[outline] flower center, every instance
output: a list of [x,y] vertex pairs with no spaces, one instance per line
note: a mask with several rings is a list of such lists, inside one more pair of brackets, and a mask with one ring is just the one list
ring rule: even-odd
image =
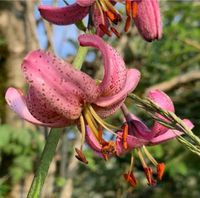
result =
[[[101,15],[101,19],[102,23],[99,26],[99,27],[103,32],[109,36],[113,36],[112,35],[113,32],[119,39],[120,35],[120,34],[114,26],[118,25],[118,23],[122,21],[122,17],[121,15],[111,2],[110,0],[96,0],[96,2],[97,8],[98,8]],[[128,32],[129,29],[131,24],[131,20],[135,18],[137,15],[138,5],[138,1],[140,0],[126,0],[125,3],[126,16],[127,16],[124,29],[125,32]],[[121,0],[116,0],[116,2],[120,2],[121,4]],[[106,23],[109,23],[110,27],[110,29],[108,28],[108,24]]]
[[86,124],[89,127],[91,132],[94,136],[96,140],[101,147],[101,149],[100,151],[105,160],[108,160],[109,156],[114,155],[116,152],[116,143],[113,141],[107,141],[103,139],[103,129],[105,129],[109,132],[116,136],[117,134],[112,130],[114,129],[118,129],[118,127],[116,127],[108,123],[98,116],[98,115],[92,107],[91,105],[85,105],[82,115],[80,117],[80,128],[82,136],[81,144],[81,148],[80,149],[76,149],[77,154],[76,158],[83,162],[87,161],[84,157],[82,150],[82,147],[85,141],[86,128]]

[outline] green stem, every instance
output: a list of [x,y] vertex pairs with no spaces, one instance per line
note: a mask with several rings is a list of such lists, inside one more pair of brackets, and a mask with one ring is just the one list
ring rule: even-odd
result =
[[52,160],[54,156],[56,149],[58,143],[61,135],[61,129],[51,129],[51,130],[47,138],[47,142],[46,143],[42,154],[40,163],[35,176],[32,183],[31,187],[28,194],[27,198],[36,198],[40,197],[40,195],[45,179],[48,172],[49,167]]
[[80,46],[78,50],[75,58],[74,59],[73,63],[72,63],[75,68],[79,70],[80,70],[85,59],[86,55],[88,51],[88,47],[84,47]]

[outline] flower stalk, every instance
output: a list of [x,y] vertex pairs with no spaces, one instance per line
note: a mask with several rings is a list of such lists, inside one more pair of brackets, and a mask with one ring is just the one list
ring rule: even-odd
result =
[[[130,98],[136,102],[141,108],[145,109],[150,116],[162,125],[172,129],[178,130],[182,132],[186,135],[187,135],[187,139],[182,137],[183,136],[177,136],[178,141],[182,143],[185,146],[191,151],[196,154],[200,156],[200,138],[193,133],[192,130],[190,130],[182,120],[172,112],[164,110],[156,104],[150,100],[148,99],[142,99],[134,94],[130,94],[129,97]],[[162,116],[168,120],[161,119],[158,115],[158,114]]]
[[40,196],[45,179],[47,175],[50,164],[54,156],[56,149],[58,143],[62,133],[62,129],[58,129],[54,128],[53,130],[52,128],[47,138],[47,140],[44,149],[42,153],[41,160],[39,164],[39,166],[35,175],[30,189],[28,194],[27,198],[36,198],[40,197]]

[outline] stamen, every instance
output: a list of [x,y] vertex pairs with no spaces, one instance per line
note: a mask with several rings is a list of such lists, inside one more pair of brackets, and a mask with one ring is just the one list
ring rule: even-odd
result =
[[156,182],[153,178],[153,172],[151,167],[147,167],[144,169],[147,180],[149,185],[153,186],[157,183]]
[[151,162],[156,166],[158,165],[158,163],[150,153],[144,145],[143,148],[143,149],[146,155]]
[[144,169],[148,167],[145,161],[140,148],[138,148],[137,151],[139,157],[141,162]]
[[125,5],[126,11],[126,15],[130,17],[131,15],[131,0],[126,0]]
[[163,163],[158,163],[157,168],[157,178],[158,180],[162,180],[163,174],[164,176],[165,164]]
[[107,144],[107,145],[102,146],[102,147],[101,151],[105,160],[108,160],[109,155],[115,154],[116,152],[116,145],[114,141],[109,141]]
[[138,153],[138,155],[139,157],[145,172],[146,178],[147,178],[148,184],[152,186],[156,184],[156,182],[153,178],[153,172],[151,167],[148,167],[146,163],[142,154],[141,149],[137,149]]
[[138,8],[138,3],[134,1],[131,3],[132,14],[132,18],[135,18],[137,16]]
[[75,148],[75,152],[76,150],[77,155],[74,156],[80,161],[86,164],[88,164],[88,162],[85,156],[82,151],[82,149]]
[[124,149],[128,149],[127,139],[128,133],[128,125],[126,122],[123,127],[123,132],[122,136],[123,146]]
[[81,133],[81,150],[82,148],[82,147],[85,141],[85,132],[86,134],[85,125],[84,119],[81,113],[80,119]]
[[111,11],[109,10],[105,12],[106,15],[115,25],[117,22],[116,18],[117,19],[116,15]]
[[115,29],[116,28],[111,27],[112,32],[119,38],[121,37],[120,33]]
[[103,11],[101,7],[101,5],[98,0],[96,0],[96,4],[93,4],[96,6],[97,4],[98,9],[99,9],[102,21],[102,24],[105,24],[105,21]]
[[124,179],[133,187],[135,187],[137,185],[137,181],[135,177],[132,172],[129,172],[124,174]]
[[98,141],[98,131],[91,119],[91,117],[87,108],[85,108],[83,112],[84,117],[86,120],[91,130],[95,136]]
[[129,29],[131,24],[131,17],[129,15],[126,20],[126,21],[124,29],[125,32],[128,32]]
[[99,27],[102,31],[110,37],[112,36],[112,32],[108,30],[108,29],[105,25],[101,24],[100,23]]
[[119,128],[104,121],[95,111],[90,104],[88,107],[90,112],[97,122],[110,132],[114,135],[116,136],[116,132],[115,134],[110,128],[114,129],[119,130]]

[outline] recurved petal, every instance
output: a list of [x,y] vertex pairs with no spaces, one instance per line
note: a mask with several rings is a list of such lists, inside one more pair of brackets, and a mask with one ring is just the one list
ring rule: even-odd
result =
[[39,93],[40,98],[46,102],[47,106],[51,108],[56,112],[63,115],[68,119],[75,119],[79,117],[82,108],[82,104],[95,100],[98,95],[98,88],[95,81],[91,77],[84,73],[80,71],[74,69],[70,64],[65,62],[51,54],[40,50],[35,50],[37,51],[30,52],[25,58],[22,64],[22,68],[26,79],[33,88]]
[[83,7],[79,5],[76,3],[74,3],[74,4],[63,7],[44,6],[44,5],[39,6],[39,10],[42,17],[48,21],[55,24],[60,25],[67,25],[72,24],[83,19],[88,13],[89,11],[89,7]]
[[84,34],[84,35],[79,36],[79,39],[80,45],[85,46],[91,46],[96,48],[100,50],[102,54],[103,58],[104,66],[104,76],[102,81],[99,86],[101,93],[102,96],[110,96],[114,95],[119,92],[123,87],[126,81],[127,75],[125,64],[122,58],[119,53],[100,38],[99,36],[95,35],[88,34]]
[[13,111],[17,113],[22,119],[26,119],[25,120],[34,124],[51,127],[61,127],[69,125],[67,120],[62,118],[58,120],[55,122],[48,123],[48,122],[45,123],[38,120],[34,117],[32,115],[27,107],[24,95],[23,94],[21,91],[21,90],[16,89],[11,87],[11,88],[8,89],[6,93],[5,98],[7,102],[7,103]]
[[94,0],[76,0],[76,3],[81,6],[85,7],[86,6],[90,6],[96,1]]
[[[150,145],[159,144],[163,142],[165,142],[178,136],[183,134],[183,132],[176,130],[168,129],[166,132],[160,135],[158,135],[155,137],[150,141]],[[191,129],[194,127],[193,123],[189,120],[187,119],[183,119],[183,121],[187,126],[190,130]]]
[[[81,100],[85,100],[88,102],[95,100],[99,94],[98,87],[95,80],[94,80],[89,76],[85,73],[78,70],[74,69],[72,65],[66,62],[50,53],[47,53],[41,50],[37,50],[29,53],[24,59],[22,66],[23,71],[27,80],[30,84],[34,82],[35,78],[38,78],[38,76],[42,76],[42,78],[47,80],[48,82],[54,84],[52,85],[57,85],[57,90],[63,93],[66,97],[72,94],[76,99],[77,97]],[[34,70],[34,74],[30,70]]]
[[112,95],[103,95],[97,99],[96,104],[97,105],[101,107],[107,107],[111,105],[119,103],[126,98],[128,94],[132,92],[136,87],[137,86],[140,79],[140,72],[138,70],[134,69],[128,69],[127,72],[127,77],[124,85],[116,94]]
[[129,135],[127,136],[127,140],[128,148],[126,149],[124,149],[122,137],[122,132],[118,132],[117,135],[118,135],[116,141],[116,149],[117,155],[121,155],[135,148],[138,148],[142,146],[147,144],[149,141],[144,139],[135,137],[136,136]]

